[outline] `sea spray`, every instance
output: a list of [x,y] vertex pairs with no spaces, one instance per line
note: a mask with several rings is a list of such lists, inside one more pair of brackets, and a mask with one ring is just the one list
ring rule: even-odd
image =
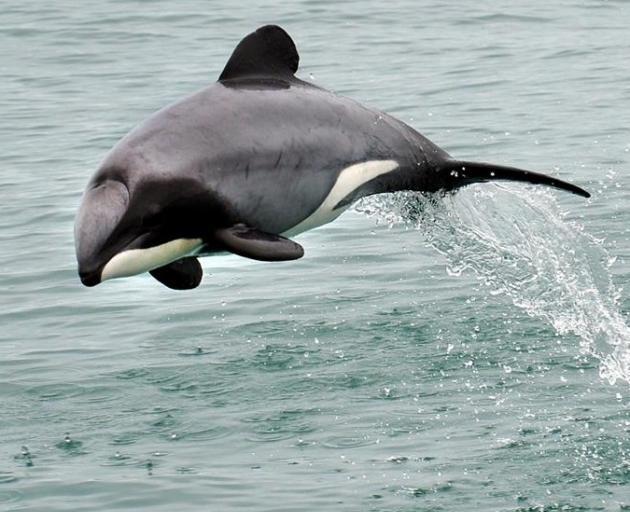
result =
[[455,276],[471,270],[493,295],[504,294],[531,316],[541,318],[550,323],[559,335],[573,333],[580,338],[580,351],[600,360],[600,376],[612,384],[619,380],[630,382],[630,330],[619,309],[620,290],[612,283],[610,268],[614,261],[601,241],[588,234],[580,223],[567,218],[550,191],[492,184],[469,188],[456,194],[424,196],[409,192],[370,197],[358,202],[355,210],[376,218],[377,222],[392,225],[403,225],[421,232],[424,240],[447,258],[447,273]]

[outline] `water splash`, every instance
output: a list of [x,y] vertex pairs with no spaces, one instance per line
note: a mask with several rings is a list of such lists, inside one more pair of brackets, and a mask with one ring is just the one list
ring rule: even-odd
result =
[[580,352],[600,359],[600,376],[612,384],[619,380],[630,382],[630,330],[619,310],[620,291],[612,282],[609,269],[614,262],[601,241],[588,234],[578,222],[569,219],[559,207],[551,193],[543,189],[528,189],[525,195],[518,186],[486,185],[482,187],[472,187],[453,195],[427,197],[410,192],[370,197],[361,201],[354,209],[391,225],[402,224],[421,231],[426,241],[447,258],[447,272],[454,276],[471,269],[492,294],[504,294],[531,316],[541,318],[550,323],[559,335],[572,333],[580,337]]

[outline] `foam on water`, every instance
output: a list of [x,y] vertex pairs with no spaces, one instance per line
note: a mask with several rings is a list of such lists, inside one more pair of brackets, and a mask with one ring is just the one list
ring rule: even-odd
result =
[[357,211],[376,217],[378,223],[403,224],[421,232],[427,243],[447,258],[447,273],[456,276],[471,270],[493,295],[506,294],[516,306],[524,309],[530,316],[541,318],[550,323],[558,335],[575,334],[580,338],[580,351],[600,360],[600,375],[611,384],[621,381],[630,382],[630,330],[619,309],[620,290],[612,282],[610,268],[615,260],[604,247],[603,242],[588,234],[579,222],[570,219],[559,206],[552,193],[544,189],[528,189],[526,193],[519,186],[485,185],[470,188],[453,195],[428,197],[410,192],[366,198],[357,205]]

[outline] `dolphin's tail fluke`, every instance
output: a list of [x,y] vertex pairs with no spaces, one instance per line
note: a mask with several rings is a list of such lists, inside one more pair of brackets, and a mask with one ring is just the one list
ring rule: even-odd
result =
[[544,174],[511,167],[484,163],[450,160],[444,166],[441,172],[446,173],[444,187],[448,190],[453,190],[474,183],[501,180],[514,181],[545,185],[570,192],[589,199],[590,193],[575,185]]

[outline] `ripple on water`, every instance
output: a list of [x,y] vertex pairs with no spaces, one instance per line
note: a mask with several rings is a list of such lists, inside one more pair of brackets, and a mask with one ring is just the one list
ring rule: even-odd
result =
[[158,419],[152,422],[151,422],[150,426],[159,429],[171,429],[178,423],[174,416],[170,413],[166,413]]
[[145,434],[138,432],[121,432],[114,437],[111,442],[112,445],[121,446],[125,446],[134,444]]
[[89,453],[83,449],[83,443],[80,441],[71,438],[70,434],[66,433],[64,439],[55,444],[56,447],[61,450],[68,455],[74,456],[85,455]]
[[175,388],[184,384],[178,384],[178,379],[185,378],[186,368],[182,366],[170,366],[158,366],[135,368],[127,369],[117,373],[116,377],[123,380],[128,380],[137,381],[142,384],[157,385],[167,390],[171,384]]
[[123,453],[117,451],[106,459],[108,460],[100,465],[105,466],[117,467],[122,466],[136,466],[142,462],[130,455]]
[[18,481],[18,478],[13,474],[8,472],[0,471],[0,485],[5,484],[9,484]]
[[142,367],[140,368],[133,368],[121,371],[116,374],[116,378],[124,380],[133,380],[142,379],[149,374],[149,369]]
[[307,421],[308,417],[319,413],[314,409],[297,409],[293,410],[286,410],[268,415],[262,415],[256,414],[243,419],[244,423],[252,426],[253,433],[247,435],[247,439],[256,442],[272,442],[290,439],[304,435],[313,432],[315,428],[312,422]]
[[0,503],[5,503],[5,504],[17,502],[23,499],[23,493],[18,491],[12,490],[8,490],[0,489]]
[[226,437],[233,433],[231,429],[226,426],[218,425],[197,430],[191,427],[187,428],[184,427],[180,429],[176,433],[172,433],[166,437],[168,440],[173,441],[181,440],[197,442],[207,441],[219,439]]
[[216,352],[215,350],[209,350],[200,346],[193,349],[187,349],[189,350],[179,352],[178,355],[182,357],[192,357],[207,356]]
[[427,486],[400,486],[392,488],[391,492],[414,498],[422,498],[430,496],[435,497],[436,494],[450,492],[454,490],[455,488],[454,482],[447,481],[445,482],[440,482]]
[[255,356],[253,362],[254,366],[268,372],[278,372],[293,368],[301,364],[301,358],[306,350],[306,347],[300,346],[290,346],[278,344],[268,344],[258,351]]
[[366,434],[362,436],[331,436],[324,439],[320,444],[323,447],[331,449],[345,449],[354,448],[371,445],[375,444],[375,439]]
[[85,394],[85,387],[74,384],[60,383],[53,384],[49,384],[31,387],[27,390],[27,394],[32,396],[41,401],[45,401],[60,400],[79,396]]

